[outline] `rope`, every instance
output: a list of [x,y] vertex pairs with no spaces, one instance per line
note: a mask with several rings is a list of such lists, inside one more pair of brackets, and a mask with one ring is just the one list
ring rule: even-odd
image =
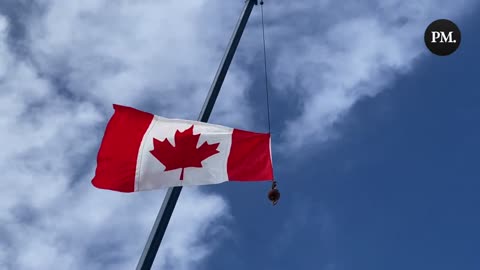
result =
[[263,0],[261,2],[260,0],[261,12],[262,32],[263,45],[264,65],[265,84],[266,98],[267,107],[268,133],[271,134],[271,125],[270,114],[269,93],[268,83],[267,62],[267,55],[266,51],[265,32],[264,15],[263,4],[264,4]]
[[[271,130],[270,109],[268,80],[267,63],[267,55],[266,48],[265,33],[264,12],[263,7],[264,1],[262,0],[260,1],[261,11],[262,34],[263,45],[264,65],[265,84],[266,98],[267,108],[268,126],[268,130],[269,134],[271,134]],[[269,198],[274,206],[277,204],[280,197],[280,194],[277,188],[277,182],[274,176],[272,180],[272,185],[271,189],[269,193]]]

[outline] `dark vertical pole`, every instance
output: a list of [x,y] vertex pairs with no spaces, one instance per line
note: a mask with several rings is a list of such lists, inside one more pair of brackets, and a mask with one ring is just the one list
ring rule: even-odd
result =
[[[257,0],[246,0],[244,8],[236,26],[220,65],[206,99],[200,114],[198,120],[203,122],[207,122],[209,118],[234,55],[254,5],[257,5]],[[139,270],[150,270],[158,250],[164,235],[182,189],[182,187],[174,187],[168,189],[164,200],[142,254],[136,269]]]

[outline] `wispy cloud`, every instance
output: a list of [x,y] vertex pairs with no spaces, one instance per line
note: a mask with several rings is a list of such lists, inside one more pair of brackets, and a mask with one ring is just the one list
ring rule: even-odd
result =
[[[138,259],[164,195],[162,191],[139,194],[121,194],[94,189],[90,184],[97,149],[103,132],[103,126],[112,112],[111,104],[115,102],[135,106],[145,106],[157,109],[156,113],[194,118],[202,102],[222,51],[207,49],[217,45],[218,40],[205,40],[197,33],[203,21],[198,16],[206,4],[198,1],[189,5],[148,1],[140,4],[121,3],[110,7],[106,1],[83,1],[59,2],[40,1],[41,9],[26,20],[24,39],[15,41],[28,47],[20,56],[11,46],[10,39],[16,30],[9,22],[8,14],[0,17],[0,139],[3,143],[0,158],[1,179],[0,220],[2,226],[0,232],[0,269],[132,269]],[[192,269],[210,253],[229,211],[226,201],[218,195],[204,193],[196,189],[184,190],[155,265],[162,270],[174,259],[176,269]],[[242,86],[249,80],[242,80],[243,74],[233,75],[229,83],[233,94],[224,98],[224,104],[232,104],[229,98],[242,97],[245,90]],[[245,122],[239,109],[222,121]],[[219,110],[231,110],[220,104]]]
[[[106,105],[116,102],[128,105],[153,103],[157,113],[194,118],[201,107],[228,38],[225,34],[229,31],[235,20],[228,24],[221,22],[222,17],[208,15],[216,12],[219,7],[206,1],[196,1],[181,5],[174,1],[122,1],[112,4],[107,1],[73,1],[68,2],[44,1],[46,13],[32,19],[29,41],[33,58],[40,70],[50,76],[59,79],[72,94]],[[248,109],[244,96],[249,80],[246,74],[239,72],[229,74],[225,90],[229,93],[217,104],[216,111],[229,111],[229,121],[245,122]],[[238,13],[238,9],[225,7],[221,14],[229,15]],[[236,110],[230,109],[233,104],[237,106]]]
[[326,142],[332,135],[332,125],[347,115],[352,106],[362,99],[374,96],[391,84],[397,76],[411,70],[414,63],[426,50],[423,41],[423,34],[429,23],[436,19],[443,18],[459,19],[475,5],[475,1],[466,0],[455,2],[445,1],[422,0],[413,2],[394,0],[387,1],[344,1],[340,3],[333,1],[310,1],[299,3],[284,1],[269,3],[271,23],[269,43],[272,51],[277,53],[272,57],[275,61],[272,79],[278,94],[283,94],[300,100],[297,108],[300,112],[286,122],[286,131],[283,137],[290,147],[297,148],[312,143]]
[[[105,0],[63,1],[38,0],[17,2],[23,7],[32,6],[25,15],[6,11],[0,18],[0,140],[2,144],[0,155],[0,210],[0,269],[131,269],[138,258],[163,197],[163,192],[120,194],[92,189],[89,182],[93,172],[95,153],[101,138],[105,122],[112,112],[111,103],[119,103],[134,106],[167,116],[195,118],[205,97],[243,2],[213,1],[118,1],[114,3]],[[299,2],[283,0],[266,2],[267,34],[275,96],[290,95],[299,101],[298,107],[288,109],[299,112],[285,123],[284,139],[297,148],[304,146],[307,138],[315,144],[330,139],[332,125],[343,117],[358,100],[375,95],[386,88],[398,74],[409,70],[424,50],[422,36],[426,25],[435,19],[443,17],[457,18],[474,5],[474,0],[450,1],[422,0],[411,2],[397,0],[360,2],[351,0],[341,2],[312,0]],[[182,195],[157,262],[158,268],[166,267],[175,259],[175,269],[194,269],[213,249],[206,236],[219,230],[229,213],[227,202],[220,196],[191,189]],[[247,95],[256,74],[235,63],[229,74],[215,109],[216,122],[248,128],[254,120]],[[251,53],[252,48],[259,48],[258,29],[249,28],[254,34],[246,36],[236,58],[249,62],[258,61]],[[249,24],[258,23],[258,15]]]

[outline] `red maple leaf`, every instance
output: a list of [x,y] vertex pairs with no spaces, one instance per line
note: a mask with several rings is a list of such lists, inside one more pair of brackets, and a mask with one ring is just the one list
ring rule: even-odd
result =
[[149,152],[166,167],[164,171],[168,171],[182,168],[180,179],[183,181],[184,169],[188,167],[194,167],[201,168],[202,166],[201,162],[211,156],[220,152],[217,149],[219,143],[211,144],[204,142],[198,149],[197,146],[200,134],[193,135],[193,131],[194,125],[182,132],[181,133],[178,129],[174,135],[175,145],[174,147],[166,138],[163,141],[153,138],[154,149]]

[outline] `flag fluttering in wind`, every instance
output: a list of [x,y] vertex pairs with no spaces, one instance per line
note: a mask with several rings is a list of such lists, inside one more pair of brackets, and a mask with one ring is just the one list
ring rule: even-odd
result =
[[103,139],[98,153],[96,173],[92,181],[93,185],[98,188],[124,192],[132,192],[178,186],[216,184],[228,181],[268,181],[273,179],[270,134],[252,132],[190,120],[170,119],[158,116],[132,108],[119,105],[113,105],[115,111],[107,125]]

